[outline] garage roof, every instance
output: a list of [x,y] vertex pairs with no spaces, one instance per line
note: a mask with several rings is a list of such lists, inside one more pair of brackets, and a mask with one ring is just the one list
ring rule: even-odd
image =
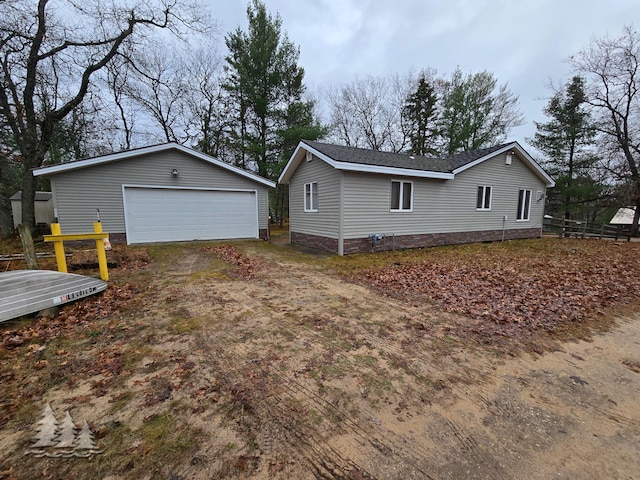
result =
[[172,142],[158,145],[139,148],[97,157],[91,158],[39,168],[33,170],[33,176],[46,176],[79,169],[91,167],[97,165],[124,160],[147,154],[161,152],[169,150],[177,150],[194,157],[202,160],[250,179],[263,185],[273,188],[275,187],[275,183],[260,176],[234,166],[205,154],[179,144]]

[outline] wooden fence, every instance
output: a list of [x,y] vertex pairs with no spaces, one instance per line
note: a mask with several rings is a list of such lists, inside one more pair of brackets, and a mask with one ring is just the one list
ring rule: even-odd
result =
[[543,234],[556,234],[561,238],[567,237],[580,238],[617,239],[623,239],[627,241],[631,239],[629,226],[619,225],[597,224],[584,221],[570,220],[562,218],[551,218],[545,217],[543,225]]

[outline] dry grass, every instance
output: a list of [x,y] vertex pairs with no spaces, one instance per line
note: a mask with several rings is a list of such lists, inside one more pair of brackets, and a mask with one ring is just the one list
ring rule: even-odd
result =
[[[112,270],[112,286],[135,285],[135,297],[102,317],[73,305],[66,307],[77,319],[47,330],[47,334],[27,335],[15,345],[0,347],[0,407],[0,479],[55,478],[250,478],[293,478],[312,471],[331,479],[340,475],[324,471],[329,457],[321,441],[358,424],[357,435],[372,435],[368,428],[378,429],[381,415],[409,424],[413,416],[435,401],[446,402],[451,392],[483,377],[494,362],[503,362],[504,353],[518,354],[523,344],[552,348],[542,336],[505,337],[483,363],[469,364],[467,357],[485,355],[488,350],[471,331],[459,328],[469,319],[432,309],[426,297],[389,298],[361,287],[363,273],[428,262],[452,266],[476,263],[490,269],[500,265],[522,265],[523,273],[541,266],[522,259],[541,259],[553,266],[554,258],[590,255],[621,260],[638,254],[638,246],[544,239],[488,245],[472,245],[343,257],[311,256],[296,248],[260,242],[237,242],[160,245],[145,249],[123,247],[112,254],[121,260]],[[52,401],[55,408],[72,407],[75,419],[88,419],[104,453],[88,461],[60,462],[20,456],[28,445],[44,401]],[[619,302],[608,305],[605,316],[586,321],[577,329],[564,331],[565,338],[583,337],[588,330],[606,327],[604,319],[631,304]],[[13,337],[39,326],[38,321],[25,319],[0,326]],[[344,479],[361,470],[339,457],[332,459]],[[625,367],[635,373],[638,359],[628,358]],[[252,275],[232,275],[239,265],[251,271]],[[303,450],[297,460],[289,450],[297,445]],[[305,460],[316,470],[302,471]],[[225,252],[226,262],[213,253]],[[393,457],[393,449],[379,451]]]

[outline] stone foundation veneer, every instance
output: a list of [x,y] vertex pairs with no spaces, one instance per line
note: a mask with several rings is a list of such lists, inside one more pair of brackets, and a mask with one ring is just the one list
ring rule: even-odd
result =
[[[502,241],[503,235],[503,230],[492,230],[488,231],[457,232],[434,234],[399,235],[395,236],[389,235],[373,247],[369,238],[345,239],[343,244],[344,248],[344,254],[364,253],[398,249],[406,249],[480,242]],[[338,254],[338,240],[320,236],[291,232],[291,243]],[[504,239],[508,240],[541,237],[542,228],[529,228],[527,229],[508,229],[504,231]]]
[[293,244],[300,245],[316,249],[338,254],[338,240],[327,237],[306,234],[295,232],[290,232],[290,242]]

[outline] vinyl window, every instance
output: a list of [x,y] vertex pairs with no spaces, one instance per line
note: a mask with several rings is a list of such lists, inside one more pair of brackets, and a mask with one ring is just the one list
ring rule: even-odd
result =
[[525,189],[520,189],[518,199],[518,206],[516,218],[517,221],[528,221],[530,218],[531,196],[531,190]]
[[318,182],[312,182],[304,184],[304,212],[318,212]]
[[395,181],[391,181],[391,211],[396,211],[400,212],[405,211],[412,211],[413,204],[412,200],[413,192],[413,182]]
[[478,186],[477,193],[477,199],[476,210],[490,210],[491,208],[492,186]]

